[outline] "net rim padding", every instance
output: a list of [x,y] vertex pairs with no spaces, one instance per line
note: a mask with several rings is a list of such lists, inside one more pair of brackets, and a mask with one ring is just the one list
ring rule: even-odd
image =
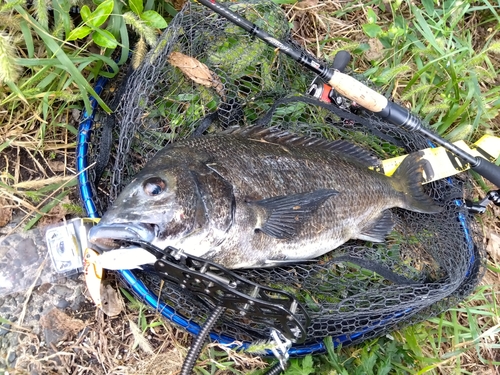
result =
[[[96,101],[91,97],[92,112],[83,111],[82,116],[82,122],[80,123],[77,141],[77,168],[79,189],[84,208],[90,218],[99,218],[88,173],[88,159],[89,145],[91,140],[94,117],[98,106]],[[175,309],[162,301],[130,270],[122,270],[118,271],[120,277],[130,288],[134,293],[142,299],[153,309],[160,312],[162,316],[194,335],[198,335],[201,329],[199,324],[177,313]],[[334,346],[345,345],[371,334],[373,338],[377,331],[385,331],[388,326],[397,326],[398,321],[395,322],[388,318],[380,321],[376,324],[357,332],[332,337]],[[471,255],[469,259],[469,274],[477,261],[476,256],[480,255],[476,250],[473,236],[463,213],[459,213],[459,220]],[[321,341],[292,346],[289,352],[291,357],[322,353],[326,351],[326,345]],[[211,339],[234,348],[245,350],[252,342],[244,342],[240,344],[235,344],[235,339],[226,335],[212,332],[210,335]],[[101,93],[108,81],[106,77],[100,77],[97,81],[94,88],[97,94]],[[417,313],[420,309],[401,310],[400,315],[412,315]],[[462,285],[467,286],[467,276],[454,291],[461,290]],[[457,200],[456,205],[462,204]]]

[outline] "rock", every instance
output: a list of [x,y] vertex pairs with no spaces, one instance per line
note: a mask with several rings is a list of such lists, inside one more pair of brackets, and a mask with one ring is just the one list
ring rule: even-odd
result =
[[15,351],[11,351],[9,354],[7,359],[9,364],[12,365],[13,365],[16,359],[16,355]]
[[23,240],[18,244],[18,249],[22,252],[23,256],[23,263],[26,264],[32,264],[38,261],[39,259],[38,251],[33,239],[29,238],[27,238]]
[[71,296],[73,293],[73,289],[71,289],[64,285],[53,285],[51,292],[63,297]]
[[80,294],[76,296],[74,301],[71,304],[70,308],[74,311],[78,311],[80,308],[82,304],[86,302],[86,299],[84,295],[82,294]]
[[10,332],[10,324],[5,323],[1,325],[0,326],[0,336],[4,336],[5,335],[9,332]]
[[25,296],[22,294],[17,294],[14,298],[14,304],[17,308],[17,306],[22,306],[25,301]]
[[44,334],[44,339],[47,344],[55,344],[60,341],[61,341],[65,338],[66,334],[66,332],[62,330],[52,329],[45,328],[43,332]]
[[69,306],[70,304],[66,299],[62,298],[58,299],[56,304],[55,305],[57,308],[63,310]]

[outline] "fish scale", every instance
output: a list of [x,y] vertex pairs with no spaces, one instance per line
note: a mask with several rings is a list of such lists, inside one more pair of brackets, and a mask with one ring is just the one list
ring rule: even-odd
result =
[[[182,140],[159,151],[155,156],[122,192],[97,226],[91,229],[90,240],[96,244],[108,244],[110,240],[130,239],[136,225],[142,225],[137,232],[137,239],[146,240],[161,248],[171,246],[182,249],[191,255],[200,256],[229,268],[267,267],[311,259],[332,250],[351,239],[381,242],[393,226],[389,209],[395,207],[426,213],[435,213],[441,210],[422,189],[422,166],[418,155],[409,155],[391,178],[368,169],[378,161],[366,151],[345,141],[329,142],[321,139],[302,137],[274,128],[255,127],[226,133]],[[148,195],[143,186],[154,186],[159,180],[158,195]],[[128,230],[125,234],[121,229],[125,224]],[[149,232],[144,230],[145,226],[151,227]]]

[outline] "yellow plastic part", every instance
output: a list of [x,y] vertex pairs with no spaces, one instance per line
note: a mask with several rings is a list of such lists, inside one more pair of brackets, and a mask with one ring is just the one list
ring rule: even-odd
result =
[[[426,183],[449,177],[469,169],[469,164],[464,163],[449,151],[442,147],[430,148],[419,151],[424,159],[428,161],[426,168],[427,174],[424,178]],[[481,156],[493,162],[500,156],[500,138],[490,135],[484,135],[470,147],[463,141],[454,142],[454,144],[463,150],[474,156]],[[384,160],[382,164],[381,168],[375,168],[376,170],[389,176],[393,174],[394,172],[404,159],[406,155],[396,157]]]

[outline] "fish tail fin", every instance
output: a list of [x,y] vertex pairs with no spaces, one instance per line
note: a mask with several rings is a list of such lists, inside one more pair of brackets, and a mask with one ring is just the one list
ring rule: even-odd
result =
[[419,153],[412,153],[405,158],[392,177],[392,182],[395,189],[403,194],[403,203],[402,207],[409,210],[424,213],[436,213],[440,212],[444,209],[436,204],[425,192],[422,185],[424,178],[423,172],[424,172],[425,161]]

